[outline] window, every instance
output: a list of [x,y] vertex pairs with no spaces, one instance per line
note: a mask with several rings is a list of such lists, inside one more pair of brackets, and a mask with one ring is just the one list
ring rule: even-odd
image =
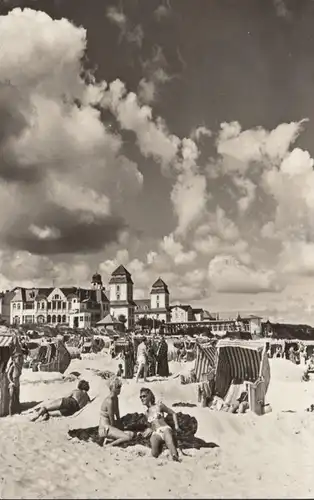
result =
[[45,302],[42,302],[41,305],[41,309],[45,309]]
[[120,293],[117,292],[117,300],[120,300]]
[[159,308],[160,304],[159,306],[159,302],[157,302],[157,308]]
[[55,293],[54,300],[56,300],[60,299],[60,297],[57,293],[56,295]]
[[47,318],[47,323],[51,323],[51,315],[48,315]]
[[52,309],[54,309],[55,311],[56,307],[56,302],[54,299],[52,302]]
[[157,295],[156,300],[159,301],[159,295]]
[[66,323],[67,319],[66,320],[66,315],[63,315],[62,318],[62,323]]
[[56,323],[56,315],[52,315],[52,323]]
[[20,322],[20,318],[17,316],[15,316],[13,322],[15,324],[19,324]]
[[57,309],[61,309],[62,307],[62,303],[60,299],[58,302],[57,300]]
[[116,288],[117,293],[120,292],[120,285],[117,285]]
[[48,302],[47,305],[47,309],[52,309],[52,305],[51,302]]
[[79,320],[82,322],[84,321],[84,316],[80,316]]
[[13,309],[17,308],[16,307],[16,304],[14,302],[13,304]]
[[21,304],[19,303],[17,303],[17,309],[21,309]]
[[58,315],[57,318],[57,322],[60,323],[61,321],[61,315]]

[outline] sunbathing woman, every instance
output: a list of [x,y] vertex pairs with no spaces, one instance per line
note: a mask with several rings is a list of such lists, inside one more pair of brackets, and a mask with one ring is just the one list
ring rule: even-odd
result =
[[43,406],[36,410],[38,413],[35,418],[31,421],[35,421],[41,417],[42,417],[42,420],[48,420],[50,416],[49,412],[60,412],[62,416],[70,416],[77,412],[89,403],[90,399],[88,393],[90,387],[88,382],[84,380],[80,380],[76,389],[67,396],[53,401],[47,405]]
[[171,454],[173,460],[179,461],[178,452],[175,444],[171,427],[167,425],[164,418],[164,413],[172,415],[176,431],[180,431],[176,413],[161,402],[157,403],[155,401],[155,397],[152,391],[147,388],[142,388],[140,391],[140,398],[143,404],[147,407],[146,416],[149,428],[141,434],[145,437],[150,437],[151,448],[153,457],[157,458],[161,454],[163,442],[165,443]]
[[[108,446],[117,446],[132,439],[134,433],[130,431],[124,431],[119,429],[118,426],[120,423],[119,402],[118,397],[121,391],[122,383],[120,379],[114,376],[109,383],[110,394],[102,403],[100,412],[99,431],[99,437],[105,439],[104,443]],[[114,440],[107,444],[106,439],[111,439]]]

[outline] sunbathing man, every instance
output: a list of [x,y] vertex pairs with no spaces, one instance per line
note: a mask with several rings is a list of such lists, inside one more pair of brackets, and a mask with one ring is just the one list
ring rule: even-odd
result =
[[88,394],[90,387],[88,382],[84,380],[80,380],[78,384],[77,389],[73,390],[68,396],[53,401],[47,405],[41,407],[37,409],[38,413],[31,421],[35,421],[41,417],[42,417],[42,420],[48,420],[50,416],[50,412],[59,412],[63,416],[71,416],[84,407],[91,401]]
[[171,454],[173,461],[179,461],[178,452],[173,437],[173,432],[170,426],[166,424],[164,417],[165,413],[172,415],[176,431],[180,431],[176,413],[161,402],[156,404],[153,392],[147,388],[142,388],[140,391],[140,398],[142,402],[147,408],[146,414],[147,422],[150,428],[141,433],[145,437],[150,437],[152,456],[156,458],[161,454],[163,442],[165,443]]
[[[99,426],[99,437],[105,439],[104,443],[108,446],[117,446],[123,443],[131,440],[134,435],[134,433],[130,431],[124,431],[119,429],[120,421],[119,402],[118,398],[121,391],[122,383],[120,379],[114,376],[109,383],[110,394],[106,397],[101,406]],[[107,439],[111,439],[114,441],[107,443]]]
[[246,387],[244,383],[239,396],[234,404],[230,405],[228,412],[233,413],[244,413],[249,409],[248,396],[248,392]]

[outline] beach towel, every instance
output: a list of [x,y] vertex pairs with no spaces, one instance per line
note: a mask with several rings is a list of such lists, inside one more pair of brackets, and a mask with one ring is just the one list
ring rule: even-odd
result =
[[[196,418],[189,415],[178,412],[177,415],[180,432],[174,434],[176,444],[178,448],[190,449],[211,448],[219,446],[214,443],[208,443],[201,439],[196,437],[195,434],[198,426]],[[121,425],[124,430],[130,430],[134,432],[143,432],[147,427],[147,423],[145,415],[142,413],[129,413],[121,418]],[[81,429],[70,429],[67,434],[72,438],[77,438],[84,441],[90,441],[100,446],[103,446],[103,439],[98,437],[98,426]],[[150,447],[150,439],[145,437],[136,435],[131,441],[121,444],[122,449],[139,444],[146,447]],[[166,423],[173,429],[174,429],[173,417],[168,415],[165,419]]]

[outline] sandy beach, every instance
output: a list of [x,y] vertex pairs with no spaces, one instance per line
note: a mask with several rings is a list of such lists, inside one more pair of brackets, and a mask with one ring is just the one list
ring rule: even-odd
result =
[[[178,408],[178,410],[195,416],[198,421],[198,437],[217,444],[215,449],[187,450],[180,463],[172,462],[165,451],[158,460],[150,457],[150,450],[139,445],[125,449],[104,449],[96,445],[69,438],[67,434],[68,429],[97,425],[100,405],[108,390],[106,381],[97,375],[92,369],[115,370],[117,363],[105,355],[86,356],[84,360],[73,360],[65,376],[55,373],[41,373],[24,370],[21,385],[21,402],[48,400],[64,395],[77,384],[68,374],[76,370],[91,383],[91,396],[95,400],[78,415],[66,418],[52,418],[47,422],[33,423],[24,415],[3,418],[0,423],[1,445],[0,475],[1,479],[1,498],[119,498],[123,497],[166,498],[234,497],[238,498],[279,497],[313,497],[314,491],[312,472],[314,464],[314,416],[303,410],[314,401],[314,382],[300,383],[301,368],[285,360],[271,360],[272,378],[267,399],[274,411],[260,418],[252,414],[235,415],[211,411],[205,407]],[[149,384],[157,396],[170,405],[176,402],[197,403],[196,385],[180,385],[179,379],[173,377],[167,380],[152,380]],[[134,411],[142,412],[142,408],[138,396],[142,383],[137,384],[133,381],[126,381],[123,386],[120,402],[121,415]],[[170,366],[173,374],[188,368],[172,362]]]

